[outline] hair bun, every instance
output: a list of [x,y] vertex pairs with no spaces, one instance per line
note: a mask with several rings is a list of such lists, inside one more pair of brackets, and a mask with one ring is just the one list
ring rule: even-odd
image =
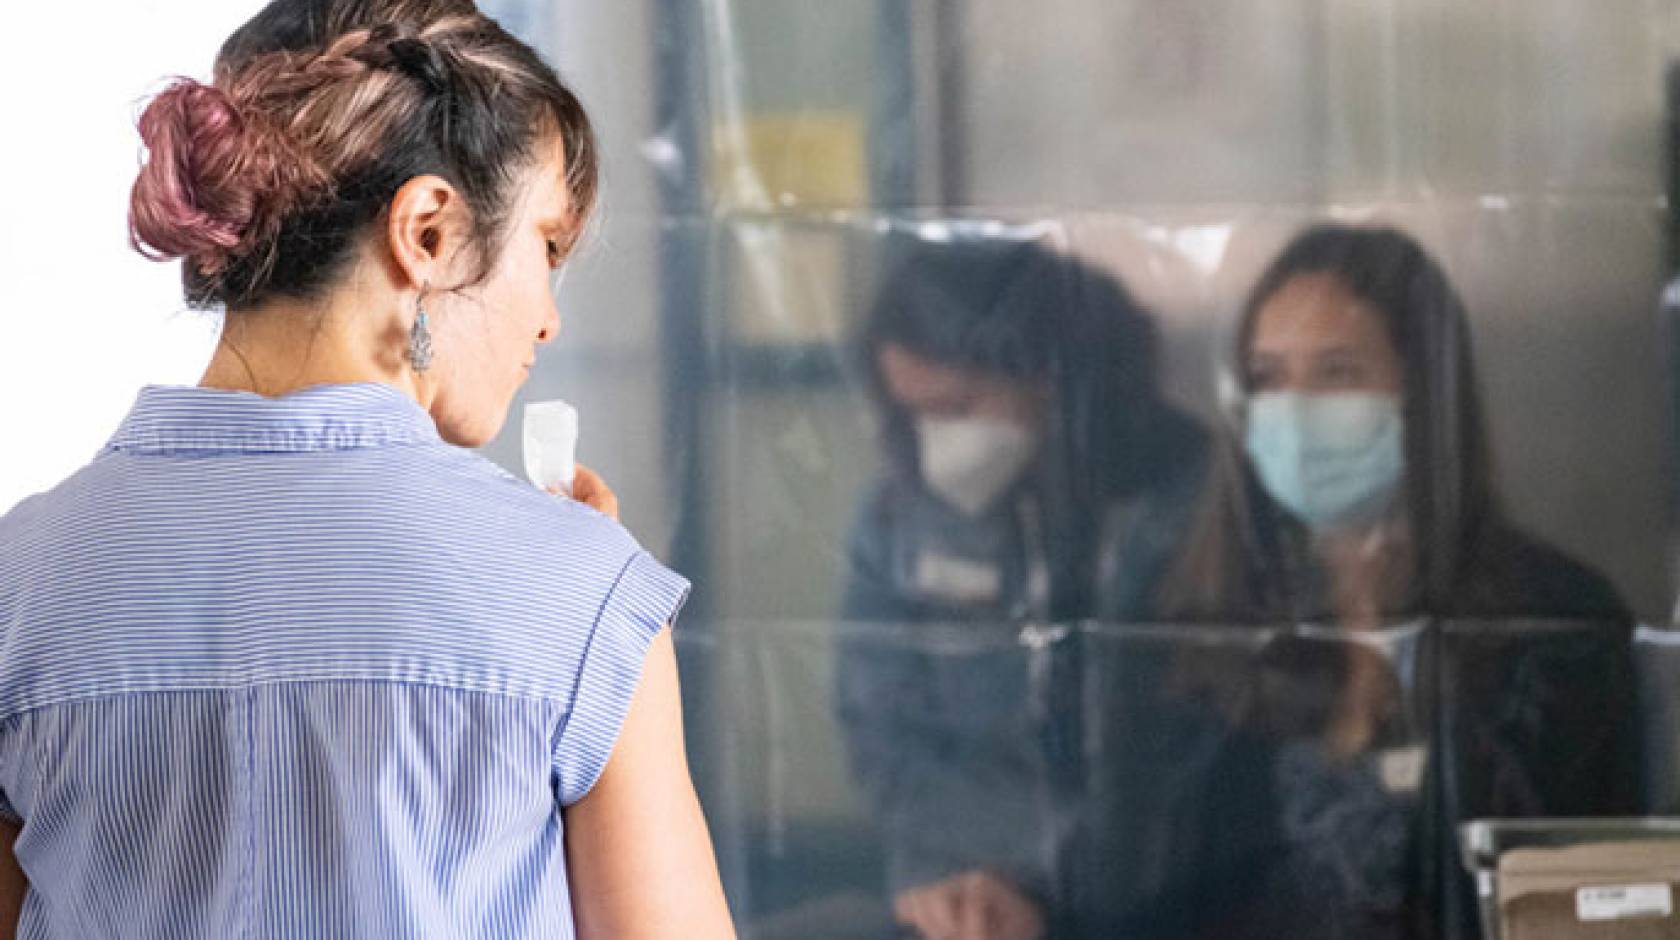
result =
[[202,268],[219,266],[217,262],[240,245],[255,215],[258,202],[255,144],[239,112],[222,90],[183,77],[153,98],[137,122],[148,155],[132,190],[130,224],[132,242],[141,253],[157,261],[186,256]]
[[130,240],[139,252],[156,261],[183,257],[202,274],[213,275],[269,235],[284,213],[309,198],[321,181],[322,170],[310,161],[298,158],[279,136],[246,116],[227,91],[182,77],[152,99],[137,122],[148,155],[131,192]]

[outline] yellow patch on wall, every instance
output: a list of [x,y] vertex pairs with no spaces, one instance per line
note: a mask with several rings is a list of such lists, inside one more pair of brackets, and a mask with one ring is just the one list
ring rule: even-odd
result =
[[862,115],[854,111],[803,110],[785,113],[752,113],[741,119],[721,122],[714,127],[710,179],[713,192],[724,208],[766,211],[782,208],[854,208],[866,205],[869,198],[865,151],[865,125]]

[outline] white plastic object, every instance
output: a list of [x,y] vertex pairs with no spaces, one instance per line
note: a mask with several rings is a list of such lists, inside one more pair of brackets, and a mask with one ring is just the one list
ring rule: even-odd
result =
[[547,491],[557,487],[570,496],[575,476],[575,450],[578,433],[578,416],[575,407],[562,400],[528,403],[524,410],[523,441],[525,470],[530,481]]

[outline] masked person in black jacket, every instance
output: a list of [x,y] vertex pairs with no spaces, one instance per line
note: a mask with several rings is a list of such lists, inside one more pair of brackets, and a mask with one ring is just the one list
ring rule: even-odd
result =
[[861,500],[851,537],[837,672],[839,715],[855,775],[883,833],[896,918],[916,935],[1014,940],[1067,932],[1069,833],[1080,817],[1080,683],[1068,624],[1106,608],[1141,617],[1179,546],[1201,488],[1207,436],[1201,426],[1162,400],[1156,386],[1153,324],[1113,277],[1033,244],[1007,240],[929,240],[898,244],[864,331],[860,352],[881,421],[884,468]]
[[1210,910],[1228,919],[1202,928],[1226,937],[1475,937],[1473,888],[1457,863],[1455,825],[1470,818],[1625,814],[1639,808],[1628,612],[1604,577],[1513,526],[1500,507],[1493,480],[1464,307],[1441,267],[1409,237],[1392,229],[1321,225],[1298,235],[1261,277],[1243,310],[1235,355],[1243,396],[1241,428],[1189,545],[1163,588],[1162,609],[1177,621],[1252,625],[1254,641],[1181,656],[1170,683],[1179,698],[1220,717],[1249,756],[1228,774],[1231,785],[1259,795],[1252,811],[1267,821],[1231,854],[1269,860]]

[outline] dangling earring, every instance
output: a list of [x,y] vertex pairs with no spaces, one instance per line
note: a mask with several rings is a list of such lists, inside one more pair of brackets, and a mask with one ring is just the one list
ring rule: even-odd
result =
[[433,356],[432,337],[428,322],[428,315],[421,302],[417,297],[416,308],[416,317],[409,336],[407,353],[409,361],[416,372],[424,372],[431,367]]

